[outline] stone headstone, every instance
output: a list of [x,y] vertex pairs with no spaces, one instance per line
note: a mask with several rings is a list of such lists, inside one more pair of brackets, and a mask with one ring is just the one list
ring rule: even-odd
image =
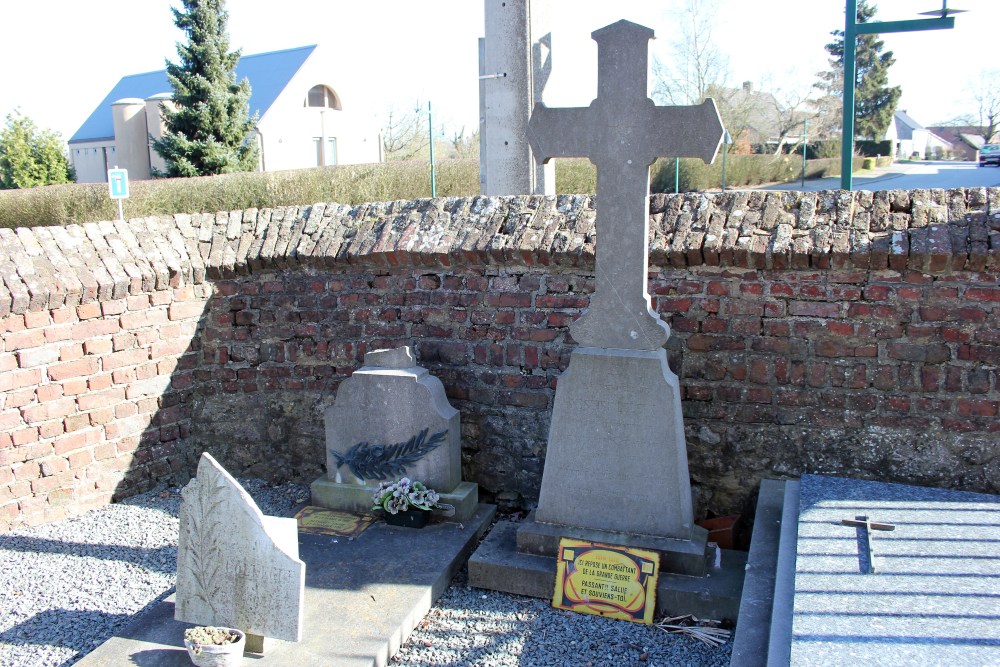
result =
[[[800,482],[790,652],[785,654],[785,664],[798,665],[869,664],[1000,665],[1000,554],[1000,496],[804,474]],[[860,517],[893,530],[868,530],[854,524]],[[778,646],[768,653],[778,655]]]
[[238,628],[251,636],[296,641],[302,636],[305,565],[298,557],[298,539],[295,519],[264,516],[246,490],[207,453],[202,453],[197,475],[182,491],[178,545],[175,619],[185,622]]
[[519,543],[545,553],[553,541],[549,537],[532,547],[533,536],[554,531],[543,524],[563,526],[555,531],[575,538],[583,528],[594,539],[645,547],[634,535],[686,542],[678,547],[696,559],[704,557],[705,531],[694,524],[678,379],[668,367],[664,347],[670,329],[652,309],[647,289],[649,167],[658,156],[700,157],[710,163],[722,142],[723,128],[713,100],[687,107],[658,107],[646,96],[648,44],[654,32],[634,23],[620,21],[592,33],[598,44],[598,97],[586,108],[549,109],[537,104],[528,127],[532,148],[539,157],[589,157],[597,166],[597,196],[596,289],[586,313],[571,325],[572,336],[579,344],[558,383],[538,507],[533,518],[541,527],[528,523],[519,533]]
[[325,413],[327,474],[312,484],[313,504],[331,509],[358,512],[370,511],[372,494],[380,482],[405,476],[422,482],[442,495],[442,502],[455,506],[458,519],[473,515],[478,502],[477,485],[462,482],[460,414],[448,401],[441,381],[416,364],[409,347],[388,350],[378,350],[366,353],[363,366],[340,385],[335,402]]

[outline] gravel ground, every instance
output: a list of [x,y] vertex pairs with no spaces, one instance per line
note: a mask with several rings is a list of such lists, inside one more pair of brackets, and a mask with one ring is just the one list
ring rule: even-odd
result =
[[[0,664],[4,667],[68,667],[129,624],[133,616],[171,592],[175,579],[179,488],[155,490],[65,521],[0,534]],[[618,667],[623,666],[728,665],[732,643],[714,649],[687,636],[669,635],[657,628],[552,609],[546,601],[468,588],[463,574],[458,577],[391,662],[395,667]],[[309,496],[308,487],[292,484],[273,486],[256,479],[239,480],[267,515],[291,516]]]

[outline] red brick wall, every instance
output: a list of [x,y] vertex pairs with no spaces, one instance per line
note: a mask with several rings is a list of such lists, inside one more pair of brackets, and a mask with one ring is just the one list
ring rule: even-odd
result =
[[[326,206],[103,223],[57,230],[0,231],[0,528],[49,520],[189,474],[200,450],[212,451],[233,473],[309,482],[323,472],[323,412],[368,348],[412,344],[420,363],[443,380],[451,402],[462,411],[464,472],[490,500],[527,507],[537,498],[554,387],[573,347],[567,328],[593,292],[593,208],[589,197],[440,200],[356,207]],[[740,510],[761,477],[820,472],[1000,493],[1000,458],[995,444],[1000,423],[1000,190],[905,192],[654,197],[651,208],[651,292],[654,306],[673,327],[667,351],[681,381],[691,472],[700,510]]]

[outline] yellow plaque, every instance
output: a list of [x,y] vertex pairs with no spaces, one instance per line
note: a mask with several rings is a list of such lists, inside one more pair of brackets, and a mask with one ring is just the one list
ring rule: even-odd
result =
[[375,516],[336,511],[314,506],[306,506],[295,517],[298,521],[298,527],[301,532],[335,536],[349,538],[357,537],[375,520]]
[[562,609],[648,624],[652,623],[655,610],[655,595],[659,572],[659,554],[651,551],[561,538],[559,550],[553,606]]

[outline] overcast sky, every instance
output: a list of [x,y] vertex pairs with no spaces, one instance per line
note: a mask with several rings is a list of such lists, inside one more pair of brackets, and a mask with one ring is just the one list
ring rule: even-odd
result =
[[[484,34],[483,2],[474,0],[229,0],[231,45],[249,54],[319,43],[334,54],[337,64],[329,79],[336,89],[340,80],[362,94],[343,102],[373,114],[383,114],[388,106],[412,107],[415,100],[433,100],[436,118],[454,129],[464,125],[471,132],[478,122],[478,38]],[[176,42],[183,36],[172,24],[171,0],[145,0],[111,3],[88,0],[46,0],[30,2],[6,1],[0,11],[6,29],[0,44],[0,116],[18,108],[41,126],[53,129],[68,139],[122,76],[164,68],[164,58],[176,59]],[[825,46],[833,29],[843,28],[844,0],[722,0],[714,36],[720,50],[729,57],[731,86],[749,80],[760,86],[805,90],[815,81],[815,74],[828,66]],[[1000,26],[1000,0],[949,0],[970,13],[958,15],[956,30],[884,35],[887,48],[893,50],[898,61],[890,71],[891,83],[904,87],[901,107],[926,126],[972,111],[969,88],[980,70],[997,62],[996,42],[982,26]],[[623,17],[654,29],[653,54],[668,60],[676,33],[677,2],[670,0],[547,0],[553,17],[553,71],[545,97],[550,106],[587,105],[596,92],[596,48],[589,33]],[[917,12],[940,8],[942,0],[880,0],[878,20],[918,19]]]

